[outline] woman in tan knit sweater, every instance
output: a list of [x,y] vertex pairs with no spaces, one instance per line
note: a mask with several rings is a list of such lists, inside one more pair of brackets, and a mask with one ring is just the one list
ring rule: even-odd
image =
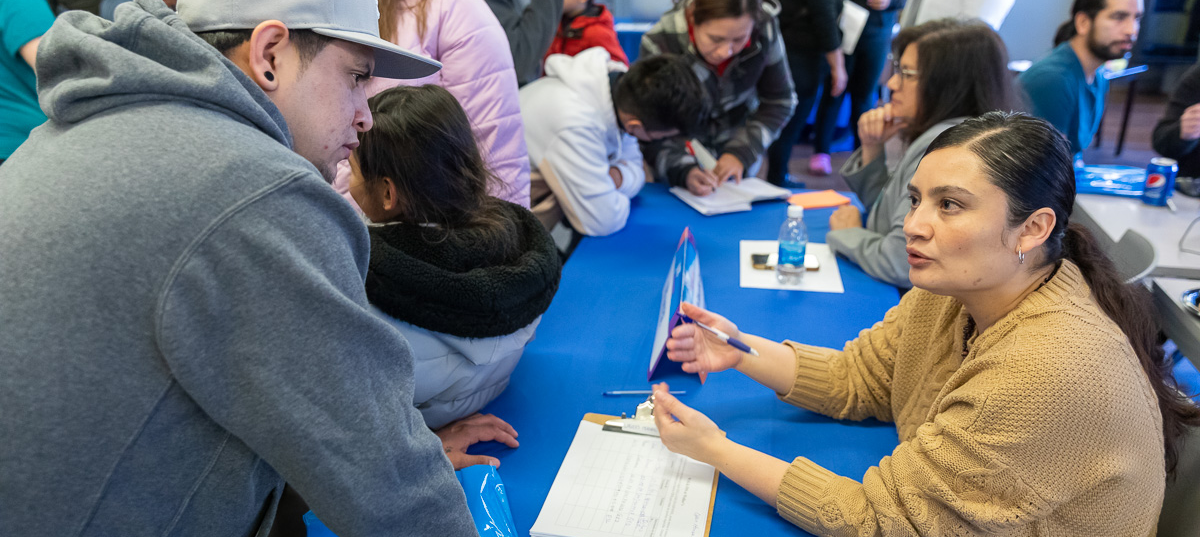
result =
[[1085,229],[1068,223],[1075,195],[1072,163],[1063,138],[1045,121],[1020,114],[993,112],[947,130],[932,143],[909,186],[912,206],[904,224],[914,289],[876,325],[838,351],[791,342],[778,343],[739,332],[733,322],[688,304],[683,313],[749,343],[761,356],[743,354],[690,324],[674,329],[667,356],[691,372],[736,369],[775,391],[784,401],[837,418],[890,420],[897,425],[901,444],[859,481],[839,476],[801,456],[788,463],[728,440],[713,422],[656,386],[657,420],[664,444],[670,449],[708,463],[768,503],[789,521],[817,535],[1153,535],[1166,479],[1176,460],[1176,441],[1185,426],[1200,424],[1200,412],[1175,390],[1154,341],[1157,332],[1144,290],[1124,285]]

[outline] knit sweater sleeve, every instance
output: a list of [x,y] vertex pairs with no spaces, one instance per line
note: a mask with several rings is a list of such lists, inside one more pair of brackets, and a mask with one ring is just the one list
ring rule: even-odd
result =
[[792,404],[839,419],[861,420],[872,417],[885,421],[892,421],[891,398],[891,384],[896,354],[895,349],[902,330],[902,321],[911,300],[902,300],[901,304],[888,311],[883,321],[860,333],[859,337],[847,343],[842,351],[786,341],[796,354],[796,378],[790,391],[779,398]]
[[1127,343],[1118,340],[1119,333],[1096,322],[1047,323],[1045,319],[1025,318],[1016,329],[990,349],[968,357],[958,373],[947,382],[929,418],[876,467],[867,470],[861,482],[839,476],[803,457],[796,458],[785,475],[776,499],[780,516],[817,535],[1096,535],[1151,535],[1163,490],[1162,438],[1153,393]]

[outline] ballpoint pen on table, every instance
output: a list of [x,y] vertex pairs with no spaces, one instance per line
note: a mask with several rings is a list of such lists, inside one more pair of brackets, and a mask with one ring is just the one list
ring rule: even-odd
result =
[[727,344],[743,352],[756,356],[760,356],[759,353],[748,345],[732,337],[720,330],[708,326],[685,315],[680,314],[684,322],[692,323],[713,334]]
[[[649,395],[653,393],[653,390],[612,390],[603,392],[602,395],[608,397],[635,395]],[[681,390],[677,391],[672,390],[668,392],[672,395],[685,395],[686,391]]]

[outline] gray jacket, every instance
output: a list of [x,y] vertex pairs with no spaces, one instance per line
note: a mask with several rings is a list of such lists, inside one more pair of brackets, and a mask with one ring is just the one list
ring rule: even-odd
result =
[[543,58],[548,50],[561,21],[563,5],[562,0],[530,0],[524,3],[520,0],[486,0],[487,4],[502,26],[508,39],[519,86],[523,86],[541,76]]
[[865,227],[834,230],[827,233],[826,240],[832,250],[857,264],[872,277],[901,288],[910,288],[905,236],[903,232],[904,219],[910,206],[907,188],[927,148],[938,135],[947,129],[961,122],[966,118],[953,118],[934,125],[907,146],[898,164],[893,167],[887,165],[885,155],[864,166],[861,161],[861,148],[854,152],[840,171],[851,188],[869,210]]
[[439,443],[413,406],[412,356],[406,339],[368,305],[364,287],[369,248],[368,234],[356,215],[307,161],[290,150],[291,138],[281,113],[247,76],[197,37],[160,0],[138,0],[118,10],[115,24],[78,10],[62,15],[41,43],[38,66],[41,105],[49,117],[0,170],[0,438],[0,531],[8,535],[237,536],[266,535],[285,478],[333,530],[342,535],[476,535],[463,495]]

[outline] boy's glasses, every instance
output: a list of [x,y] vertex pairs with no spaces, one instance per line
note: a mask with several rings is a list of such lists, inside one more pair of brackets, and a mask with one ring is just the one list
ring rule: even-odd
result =
[[899,77],[899,88],[903,88],[904,82],[908,80],[916,81],[919,71],[910,69],[904,69],[898,60],[892,60],[892,69],[894,74]]

